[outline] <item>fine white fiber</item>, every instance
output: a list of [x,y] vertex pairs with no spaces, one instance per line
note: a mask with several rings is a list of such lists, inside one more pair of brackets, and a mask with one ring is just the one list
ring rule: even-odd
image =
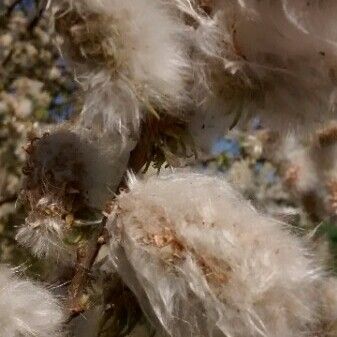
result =
[[64,50],[66,55],[73,63],[77,79],[84,88],[84,106],[81,116],[83,125],[90,126],[93,122],[101,125],[108,130],[115,128],[125,137],[138,135],[139,124],[144,112],[155,113],[178,113],[180,107],[186,103],[186,82],[189,77],[189,65],[186,48],[183,38],[185,27],[177,14],[175,7],[169,1],[161,0],[88,0],[80,1],[64,0],[55,2],[54,10],[56,26],[65,39]]
[[[197,108],[192,126],[192,133],[199,132],[205,138],[213,138],[224,134],[229,127],[237,124],[239,119],[244,123],[253,116],[259,116],[264,126],[286,133],[291,129],[305,133],[316,125],[330,119],[335,114],[336,98],[336,79],[337,51],[336,20],[337,6],[334,1],[328,1],[246,0],[214,0],[210,14],[203,13],[196,1],[186,0],[176,0],[180,9],[194,20],[195,29],[191,29],[191,37],[194,47],[192,62],[195,77],[192,95]],[[217,129],[220,124],[221,131]]]
[[141,180],[131,177],[129,183],[129,191],[117,196],[116,207],[110,218],[109,227],[111,235],[111,258],[123,279],[136,294],[142,307],[154,324],[162,328],[171,337],[200,336],[218,336],[245,337],[249,336],[288,337],[309,336],[318,322],[317,311],[320,307],[320,298],[317,290],[320,286],[323,273],[314,260],[305,243],[292,232],[290,227],[273,219],[260,214],[231,188],[222,176],[210,176],[206,174],[176,171],[172,173]]
[[53,296],[51,292],[45,289],[40,285],[29,280],[21,278],[17,270],[9,268],[0,264],[0,336],[7,337],[64,337],[62,324],[65,318],[58,300]]
[[331,277],[326,280],[323,286],[321,295],[323,304],[322,305],[322,312],[321,310],[322,320],[323,324],[317,329],[322,336],[333,337],[337,335],[337,281],[335,277]]
[[[67,232],[65,222],[57,216],[53,216],[33,213],[27,216],[24,223],[18,230],[15,239],[20,245],[30,250],[32,254],[39,258],[49,258],[54,260],[60,264],[70,264],[75,261],[76,253],[73,247],[65,242]],[[45,201],[48,205],[48,200],[44,199],[40,200],[40,204]]]

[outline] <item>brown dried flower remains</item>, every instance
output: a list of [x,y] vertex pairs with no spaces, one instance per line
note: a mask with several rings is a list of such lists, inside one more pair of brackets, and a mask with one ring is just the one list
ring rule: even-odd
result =
[[146,118],[142,125],[141,135],[138,143],[131,156],[130,167],[135,172],[137,172],[144,168],[145,173],[152,163],[158,170],[165,164],[173,167],[180,166],[180,159],[193,154],[193,142],[188,134],[186,122],[176,117],[168,115],[164,115],[156,116],[150,113],[148,113]]
[[[147,233],[147,235],[140,239],[140,242],[145,245],[150,245],[161,251],[164,261],[174,266],[180,263],[186,259],[187,254],[192,254],[192,255],[196,262],[200,267],[208,283],[214,286],[219,286],[228,282],[229,278],[230,268],[227,268],[226,272],[222,269],[224,262],[216,258],[208,256],[202,256],[192,248],[187,246],[186,244],[180,240],[175,231],[168,227],[164,227],[161,232],[151,233]],[[166,219],[162,219],[162,221],[167,221]]]
[[[120,38],[117,29],[112,29],[112,23],[114,19],[110,17],[103,17],[100,15],[93,13],[84,15],[80,15],[78,11],[70,11],[65,14],[60,13],[56,18],[55,22],[57,31],[69,40],[64,43],[71,43],[71,48],[67,48],[71,58],[77,61],[104,65],[104,67],[108,66],[112,72],[120,66],[119,62],[124,58],[120,57],[117,57],[117,50],[119,53],[122,48],[117,48]],[[112,43],[116,48],[111,49]],[[109,30],[109,35],[108,33],[104,30]],[[101,23],[104,19],[105,24]],[[114,49],[114,53],[110,52]],[[115,38],[111,39],[113,35]]]
[[20,199],[30,211],[29,218],[34,219],[37,217],[50,217],[57,218],[63,222],[66,227],[72,226],[77,213],[87,207],[84,196],[85,192],[81,184],[81,180],[85,171],[84,166],[70,139],[64,142],[54,157],[47,163],[43,161],[42,152],[49,146],[53,136],[47,133],[40,137],[33,137],[26,148],[27,156],[27,160],[23,172],[25,175],[24,185],[20,195]]

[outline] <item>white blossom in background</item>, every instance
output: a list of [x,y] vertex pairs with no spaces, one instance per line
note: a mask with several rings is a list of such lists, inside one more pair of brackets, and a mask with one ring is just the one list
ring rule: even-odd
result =
[[142,181],[131,177],[129,184],[130,191],[117,197],[117,207],[111,217],[109,227],[111,234],[111,257],[123,279],[137,295],[142,306],[154,323],[161,327],[171,336],[241,336],[308,336],[319,322],[319,312],[321,305],[320,290],[323,279],[321,268],[316,264],[305,244],[291,232],[291,227],[258,213],[248,202],[243,200],[221,177],[195,173],[174,172]]
[[62,325],[64,317],[59,301],[47,290],[43,288],[38,284],[28,280],[19,278],[18,271],[2,265],[0,267],[0,335],[5,337],[61,337],[65,335],[62,332]]
[[234,162],[229,169],[226,178],[230,184],[231,183],[234,186],[236,190],[240,191],[243,195],[244,193],[249,194],[253,193],[254,189],[254,180],[253,173],[251,167],[251,163],[246,160],[240,160]]
[[164,110],[169,113],[175,114],[186,101],[185,83],[189,76],[189,62],[186,55],[187,51],[182,37],[185,27],[178,17],[175,8],[166,1],[158,0],[105,0],[101,1],[93,0],[78,1],[64,0],[55,2],[55,16],[56,24],[65,39],[65,55],[73,62],[77,79],[84,89],[84,104],[80,122],[87,126],[94,124],[100,125],[105,130],[117,129],[125,138],[137,135],[140,121],[144,112],[157,113]]

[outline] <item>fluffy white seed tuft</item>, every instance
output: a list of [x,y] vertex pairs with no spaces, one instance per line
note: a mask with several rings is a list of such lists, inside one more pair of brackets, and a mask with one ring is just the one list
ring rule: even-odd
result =
[[322,298],[323,302],[322,309],[322,320],[323,324],[319,327],[318,331],[327,336],[332,337],[337,335],[337,282],[336,278],[332,277],[327,279],[323,286],[322,291]]
[[[30,250],[32,254],[39,258],[50,258],[61,264],[67,264],[75,261],[75,251],[71,245],[66,244],[65,240],[66,236],[65,223],[57,216],[38,215],[34,213],[26,217],[25,224],[20,227],[16,235],[17,242],[22,246]],[[40,200],[41,203],[44,200]]]
[[89,127],[93,122],[109,130],[116,128],[125,136],[138,132],[139,123],[145,111],[153,114],[155,110],[176,113],[177,108],[182,105],[186,98],[185,83],[188,77],[189,63],[186,56],[187,52],[182,37],[185,28],[177,15],[173,6],[168,1],[162,0],[90,0],[80,1],[64,0],[55,2],[56,8],[56,25],[66,39],[65,51],[67,56],[73,61],[78,79],[85,90],[84,107],[82,113],[82,122]]
[[2,265],[0,268],[0,335],[8,337],[59,337],[63,336],[62,329],[62,323],[64,319],[64,315],[58,302],[51,293],[37,284],[28,280],[20,279],[14,270],[8,268]]
[[258,213],[249,203],[245,201],[219,176],[183,172],[152,177],[142,182],[132,177],[129,185],[130,191],[118,196],[116,213],[110,220],[110,230],[115,240],[111,240],[111,257],[124,280],[137,295],[144,309],[170,336],[180,337],[185,336],[271,336],[275,337],[294,336],[307,336],[310,329],[316,325],[319,296],[316,291],[321,276],[303,243],[285,225]]
[[193,133],[201,137],[201,146],[209,138],[213,139],[218,136],[222,136],[226,129],[236,124],[240,118],[243,122],[258,114],[265,126],[284,132],[293,129],[306,132],[316,124],[329,120],[335,114],[336,100],[336,80],[337,52],[336,19],[337,7],[334,1],[327,1],[323,4],[319,1],[293,1],[283,0],[277,1],[259,0],[214,0],[211,13],[207,15],[200,10],[195,0],[176,0],[181,10],[195,20],[195,29],[191,31],[191,39],[194,45],[193,66],[195,76],[192,94],[197,107],[191,128]]

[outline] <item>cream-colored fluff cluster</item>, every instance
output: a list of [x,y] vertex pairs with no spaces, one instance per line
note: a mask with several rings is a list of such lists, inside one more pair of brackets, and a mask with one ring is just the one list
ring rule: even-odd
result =
[[322,309],[322,315],[323,319],[322,320],[323,324],[321,324],[319,331],[323,336],[325,335],[331,337],[337,336],[337,282],[336,278],[332,278],[327,279],[323,286],[322,292],[321,294],[323,302]]
[[[42,214],[34,214],[28,215],[23,225],[19,229],[16,235],[17,242],[22,246],[30,249],[33,254],[34,255],[39,258],[49,258],[56,261],[58,263],[64,264],[73,263],[75,260],[75,250],[65,242],[66,234],[66,223],[58,216],[52,216],[41,213]],[[45,201],[48,205],[48,199],[40,200],[40,204]]]
[[313,125],[329,119],[335,111],[336,59],[336,25],[334,19],[337,7],[331,0],[323,4],[317,2],[300,0],[295,3],[285,0],[270,1],[244,0],[211,0],[209,13],[205,13],[198,0],[100,0],[85,0],[81,1],[64,0],[53,2],[56,26],[65,39],[63,49],[75,68],[76,77],[85,90],[81,123],[86,126],[97,125],[104,130],[117,129],[124,138],[137,137],[140,121],[145,113],[163,114],[168,113],[189,120],[191,133],[197,145],[207,150],[217,137],[222,136],[231,127],[248,120],[258,115],[266,126],[283,131],[294,129],[306,130]]
[[159,325],[171,336],[224,336],[243,337],[252,336],[293,337],[313,335],[321,324],[322,292],[325,282],[323,274],[303,242],[293,234],[288,226],[258,213],[248,202],[243,200],[221,177],[194,173],[172,173],[142,181],[131,178],[129,185],[130,191],[117,197],[117,207],[110,220],[109,229],[112,235],[111,244],[111,257],[124,280],[137,295],[143,307],[155,324]]
[[64,319],[64,315],[59,302],[50,292],[34,282],[24,279],[20,279],[16,271],[1,264],[0,269],[0,336],[7,337],[59,337],[63,336],[62,329],[62,324]]
[[113,195],[121,181],[127,166],[129,152],[118,137],[114,138],[107,135],[103,137],[94,135],[91,131],[74,127],[70,125],[55,128],[51,133],[46,133],[40,138],[34,139],[27,148],[28,158],[24,171],[26,175],[21,198],[26,204],[29,210],[25,223],[19,230],[16,238],[20,244],[31,249],[34,254],[39,257],[51,257],[61,262],[68,261],[74,254],[71,245],[66,243],[67,238],[84,210],[90,209],[94,211],[103,209],[106,203]]
[[181,35],[184,28],[183,23],[178,19],[175,7],[166,0],[85,0],[81,1],[63,0],[54,2],[56,26],[65,39],[66,44],[64,48],[66,55],[72,60],[75,67],[77,78],[85,90],[84,105],[81,117],[84,124],[89,126],[94,122],[108,130],[116,128],[125,136],[138,132],[139,123],[144,112],[157,113],[166,110],[174,114],[186,99],[185,86],[189,64],[186,56],[187,52]]
[[176,0],[180,8],[196,21],[195,29],[192,33],[195,51],[192,58],[195,77],[193,97],[198,107],[190,130],[202,137],[203,141],[225,132],[226,127],[236,124],[238,119],[245,120],[253,116],[260,116],[264,125],[283,132],[290,129],[300,129],[304,131],[316,124],[329,119],[335,111],[336,62],[337,56],[336,44],[337,40],[335,19],[337,11],[336,3],[332,1],[296,1],[278,0],[274,1],[262,0],[213,0],[213,9],[210,15],[203,14],[195,1],[185,0]]

